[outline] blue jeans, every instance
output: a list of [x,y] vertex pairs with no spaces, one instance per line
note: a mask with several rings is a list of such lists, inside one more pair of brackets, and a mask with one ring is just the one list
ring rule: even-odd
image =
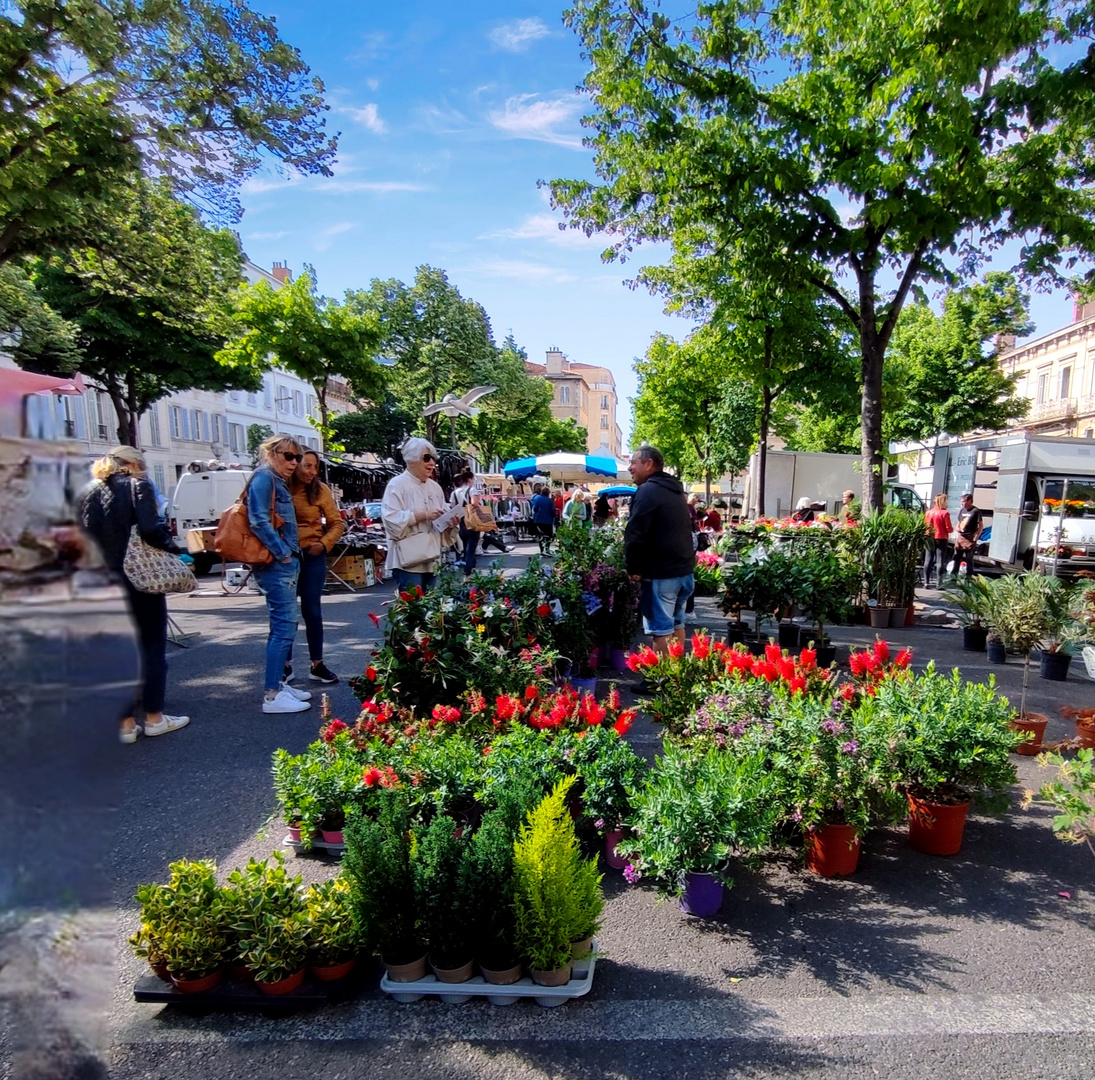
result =
[[291,650],[296,631],[296,592],[300,563],[295,555],[288,563],[277,562],[254,570],[254,579],[266,598],[270,625],[266,653],[264,690],[269,691],[279,690],[282,681],[285,665]]
[[459,533],[464,549],[464,567],[466,575],[474,572],[477,562],[477,554],[480,537],[479,531],[468,529],[465,523],[461,522],[459,528]]
[[642,579],[640,587],[640,608],[643,618],[645,632],[657,637],[671,636],[675,629],[684,628],[684,615],[687,602],[694,591],[694,576],[690,574],[681,577],[658,579]]
[[399,568],[393,568],[392,575],[398,589],[402,590],[417,585],[425,591],[432,585],[436,575],[432,573],[412,573]]
[[[326,578],[326,552],[315,556],[302,551],[301,558],[301,566],[297,588],[297,593],[300,598],[301,613],[304,620],[310,660],[314,663],[323,658],[323,625],[321,607],[321,598]],[[292,645],[287,658],[292,659]]]

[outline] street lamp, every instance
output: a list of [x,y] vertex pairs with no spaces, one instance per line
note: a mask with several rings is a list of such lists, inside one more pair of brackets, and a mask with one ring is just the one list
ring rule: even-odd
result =
[[443,414],[449,417],[452,449],[457,450],[455,423],[456,417],[473,418],[479,414],[479,409],[473,406],[476,401],[496,391],[497,386],[476,386],[460,397],[450,393],[445,395],[440,402],[427,405],[422,411],[422,415],[426,417]]

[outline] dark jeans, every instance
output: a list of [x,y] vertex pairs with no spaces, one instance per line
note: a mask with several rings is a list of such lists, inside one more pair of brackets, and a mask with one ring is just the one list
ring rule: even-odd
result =
[[417,585],[425,591],[431,586],[436,577],[435,573],[414,573],[398,568],[393,568],[392,575],[398,589],[402,590]]
[[266,598],[270,625],[266,651],[264,685],[265,691],[275,691],[280,688],[284,673],[284,668],[290,653],[297,628],[296,615],[296,593],[300,562],[295,555],[288,563],[275,562],[268,566],[255,568],[253,577]]
[[975,544],[963,549],[956,544],[954,552],[955,567],[954,571],[956,575],[961,572],[963,561],[966,565],[966,572],[967,576],[972,575],[974,571],[974,558]]
[[459,525],[459,533],[464,550],[464,567],[466,575],[473,573],[477,564],[477,554],[480,537],[479,530],[470,530],[462,520]]
[[[314,663],[323,658],[323,626],[321,606],[321,598],[326,578],[326,552],[319,555],[301,554],[301,566],[297,586],[297,593],[300,598],[301,613],[305,624],[307,641],[310,660]],[[290,646],[289,659],[292,659],[292,646]]]
[[924,575],[926,584],[935,572],[937,580],[945,573],[948,560],[948,550],[949,544],[947,539],[936,539],[927,554]]
[[504,540],[498,531],[494,530],[480,534],[480,541],[483,552],[486,552],[487,548],[491,546],[504,553],[507,549]]
[[166,597],[162,594],[143,593],[135,589],[128,579],[123,577],[130,611],[137,630],[141,664],[142,690],[137,696],[132,706],[125,711],[121,719],[133,716],[137,705],[143,704],[145,713],[162,713],[165,697],[167,668],[166,655],[167,631],[167,616]]
[[554,525],[551,523],[534,523],[535,530],[538,534],[538,540],[541,553],[549,552],[554,533]]

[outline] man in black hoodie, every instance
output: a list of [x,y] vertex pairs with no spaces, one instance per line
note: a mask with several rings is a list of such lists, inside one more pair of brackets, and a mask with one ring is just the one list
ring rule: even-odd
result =
[[665,474],[663,455],[653,446],[643,446],[632,453],[628,471],[637,486],[624,536],[626,569],[633,579],[640,581],[640,605],[645,631],[653,636],[653,648],[660,653],[666,652],[671,637],[684,641],[685,606],[694,589],[695,552],[693,543],[691,518],[682,486],[677,479]]

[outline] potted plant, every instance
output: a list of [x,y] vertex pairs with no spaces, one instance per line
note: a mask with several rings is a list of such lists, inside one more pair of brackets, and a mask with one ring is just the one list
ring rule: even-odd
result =
[[139,886],[135,896],[140,908],[140,928],[127,939],[135,955],[146,960],[154,973],[165,982],[169,982],[170,978],[163,950],[163,938],[172,926],[175,910],[172,901],[172,894],[168,887],[157,883],[146,883]]
[[741,561],[724,575],[724,594],[721,607],[725,611],[747,609],[753,611],[755,620],[755,637],[750,646],[760,647],[762,643],[761,627],[765,619],[774,617],[780,609],[794,603],[793,576],[795,564],[788,554],[776,547],[752,549]]
[[361,943],[360,930],[354,915],[352,890],[346,878],[340,876],[308,886],[304,899],[308,923],[307,942],[309,962],[313,974],[321,981],[332,981],[343,978],[351,972],[356,962]]
[[989,580],[981,575],[958,575],[953,578],[947,588],[943,590],[943,596],[958,608],[958,616],[963,628],[963,648],[968,651],[980,652],[985,650],[989,630],[986,621],[991,608],[992,586]]
[[677,746],[666,741],[664,751],[652,767],[645,787],[633,793],[634,812],[629,821],[632,833],[618,848],[632,866],[624,874],[631,882],[646,874],[654,877],[665,891],[680,897],[680,906],[686,913],[708,918],[721,907],[729,860],[735,856],[759,851],[766,845],[780,808],[774,796],[775,780],[763,748],[733,754],[709,745]]
[[591,891],[600,895],[595,864],[581,856],[572,818],[567,808],[567,796],[575,778],[568,778],[559,782],[537,807],[530,811],[514,845],[514,899],[516,915],[515,945],[528,961],[533,980],[539,985],[552,986],[562,985],[569,981],[572,968],[573,945],[588,925],[588,912],[582,909],[582,904],[589,904]]
[[1039,582],[1043,604],[1043,636],[1039,646],[1040,677],[1054,681],[1066,681],[1072,657],[1068,647],[1083,639],[1085,632],[1078,608],[1083,586],[1079,583],[1067,582],[1057,577],[1042,577]]
[[806,864],[810,870],[822,876],[848,875],[856,870],[862,837],[871,826],[899,821],[905,812],[905,800],[899,789],[883,726],[870,713],[856,708],[839,696],[830,701],[798,695],[776,699],[771,715],[774,725],[769,748],[784,818],[805,831]]
[[857,529],[858,544],[868,589],[877,599],[877,606],[872,608],[872,625],[882,626],[881,615],[883,609],[896,609],[902,612],[901,625],[905,625],[907,612],[913,603],[917,573],[930,542],[921,513],[889,506],[880,512],[865,516]]
[[468,860],[469,844],[458,832],[457,823],[445,814],[438,814],[419,838],[413,860],[416,902],[429,944],[429,962],[439,981],[449,983],[466,982],[473,975],[474,961],[471,933],[472,865]]
[[184,993],[198,993],[212,988],[220,982],[228,948],[228,942],[222,893],[216,881],[216,870],[214,862],[182,860],[169,865],[170,879],[159,899],[163,904],[158,943],[159,953],[177,989]]
[[413,841],[406,797],[403,789],[386,789],[378,795],[376,820],[362,813],[351,815],[345,831],[346,849],[343,858],[343,873],[350,885],[353,896],[355,917],[364,939],[376,944],[391,981],[411,983],[426,976],[426,951],[417,903],[411,852]]
[[988,599],[988,615],[994,632],[1006,646],[1023,654],[1024,662],[1019,720],[1026,717],[1025,707],[1029,677],[1030,650],[1046,636],[1047,630],[1044,579],[1040,575],[1028,574],[1003,576],[992,583]]
[[[1041,786],[1038,797],[1057,811],[1052,820],[1052,828],[1057,837],[1070,843],[1085,843],[1091,852],[1095,853],[1095,753],[1092,748],[1083,748],[1071,759],[1055,754],[1046,756],[1045,765],[1056,767],[1057,773],[1054,778]],[[1032,799],[1029,791],[1023,805],[1028,806]]]
[[835,660],[835,647],[828,644],[825,632],[825,625],[849,618],[853,599],[860,587],[860,570],[844,553],[827,544],[809,551],[800,563],[801,585],[798,602],[818,627],[816,646],[819,666],[826,667]]
[[993,811],[1007,807],[1006,788],[1016,780],[1016,770],[1009,757],[1015,739],[1009,725],[1013,712],[1006,699],[997,696],[993,679],[986,684],[964,682],[956,669],[949,677],[937,674],[932,663],[921,676],[883,681],[863,706],[893,749],[893,766],[908,798],[910,810],[910,844],[922,853],[943,855],[954,854],[960,849],[965,821],[972,798],[976,795],[980,804]]

